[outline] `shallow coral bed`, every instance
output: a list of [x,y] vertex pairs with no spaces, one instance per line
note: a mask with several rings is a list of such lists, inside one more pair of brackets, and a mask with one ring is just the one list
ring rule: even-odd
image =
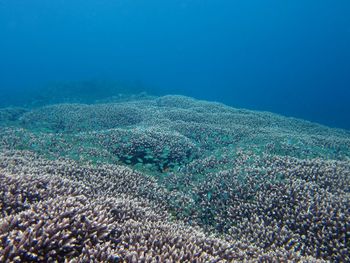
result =
[[249,111],[181,96],[147,97],[135,96],[127,99],[91,104],[59,104],[30,109],[12,108],[0,109],[0,261],[48,261],[167,262],[302,261],[325,261],[342,262],[349,261],[350,229],[350,133],[304,121],[268,113]]

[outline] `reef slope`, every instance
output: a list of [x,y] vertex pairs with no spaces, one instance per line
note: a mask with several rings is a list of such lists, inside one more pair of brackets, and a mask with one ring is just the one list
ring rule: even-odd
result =
[[233,262],[265,260],[278,261],[349,261],[350,233],[350,132],[333,129],[313,123],[270,113],[237,109],[220,104],[174,95],[159,97],[136,96],[121,100],[113,99],[102,103],[86,104],[71,103],[48,105],[36,108],[10,108],[0,109],[0,253],[0,261],[57,261],[162,262]]

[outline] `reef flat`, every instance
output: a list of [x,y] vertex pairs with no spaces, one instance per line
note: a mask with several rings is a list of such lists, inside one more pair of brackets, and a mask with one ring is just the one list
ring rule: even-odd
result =
[[92,104],[66,103],[29,108],[0,108],[0,262],[41,261],[102,262],[224,262],[265,261],[350,262],[350,132],[275,114],[233,108],[217,103],[197,100],[188,97],[171,95],[162,97],[132,96],[121,99],[115,98]]

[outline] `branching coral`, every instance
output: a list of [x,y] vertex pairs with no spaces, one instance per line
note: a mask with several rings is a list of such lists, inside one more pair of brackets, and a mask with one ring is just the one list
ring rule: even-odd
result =
[[231,108],[218,103],[205,102],[181,96],[166,96],[157,98],[150,97],[102,104],[57,104],[31,110],[2,109],[0,121],[0,216],[0,261],[61,261],[84,262],[88,261],[133,262],[219,262],[244,261],[326,261],[349,262],[350,218],[350,134],[346,131],[332,129],[312,123],[272,114]]

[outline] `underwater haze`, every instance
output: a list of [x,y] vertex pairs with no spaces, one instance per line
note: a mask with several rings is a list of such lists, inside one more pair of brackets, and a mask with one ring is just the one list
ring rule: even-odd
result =
[[77,262],[146,263],[333,262],[350,262],[350,14],[350,1],[246,0],[0,0],[0,262]]
[[95,0],[50,1],[38,0],[0,0],[0,74],[1,104],[12,105],[26,100],[31,92],[53,81],[119,81],[142,87],[151,94],[180,94],[213,101],[218,101],[232,106],[273,112],[317,122],[335,127],[350,129],[350,2],[345,0],[333,1],[307,1],[209,0],[132,0],[99,1]]

